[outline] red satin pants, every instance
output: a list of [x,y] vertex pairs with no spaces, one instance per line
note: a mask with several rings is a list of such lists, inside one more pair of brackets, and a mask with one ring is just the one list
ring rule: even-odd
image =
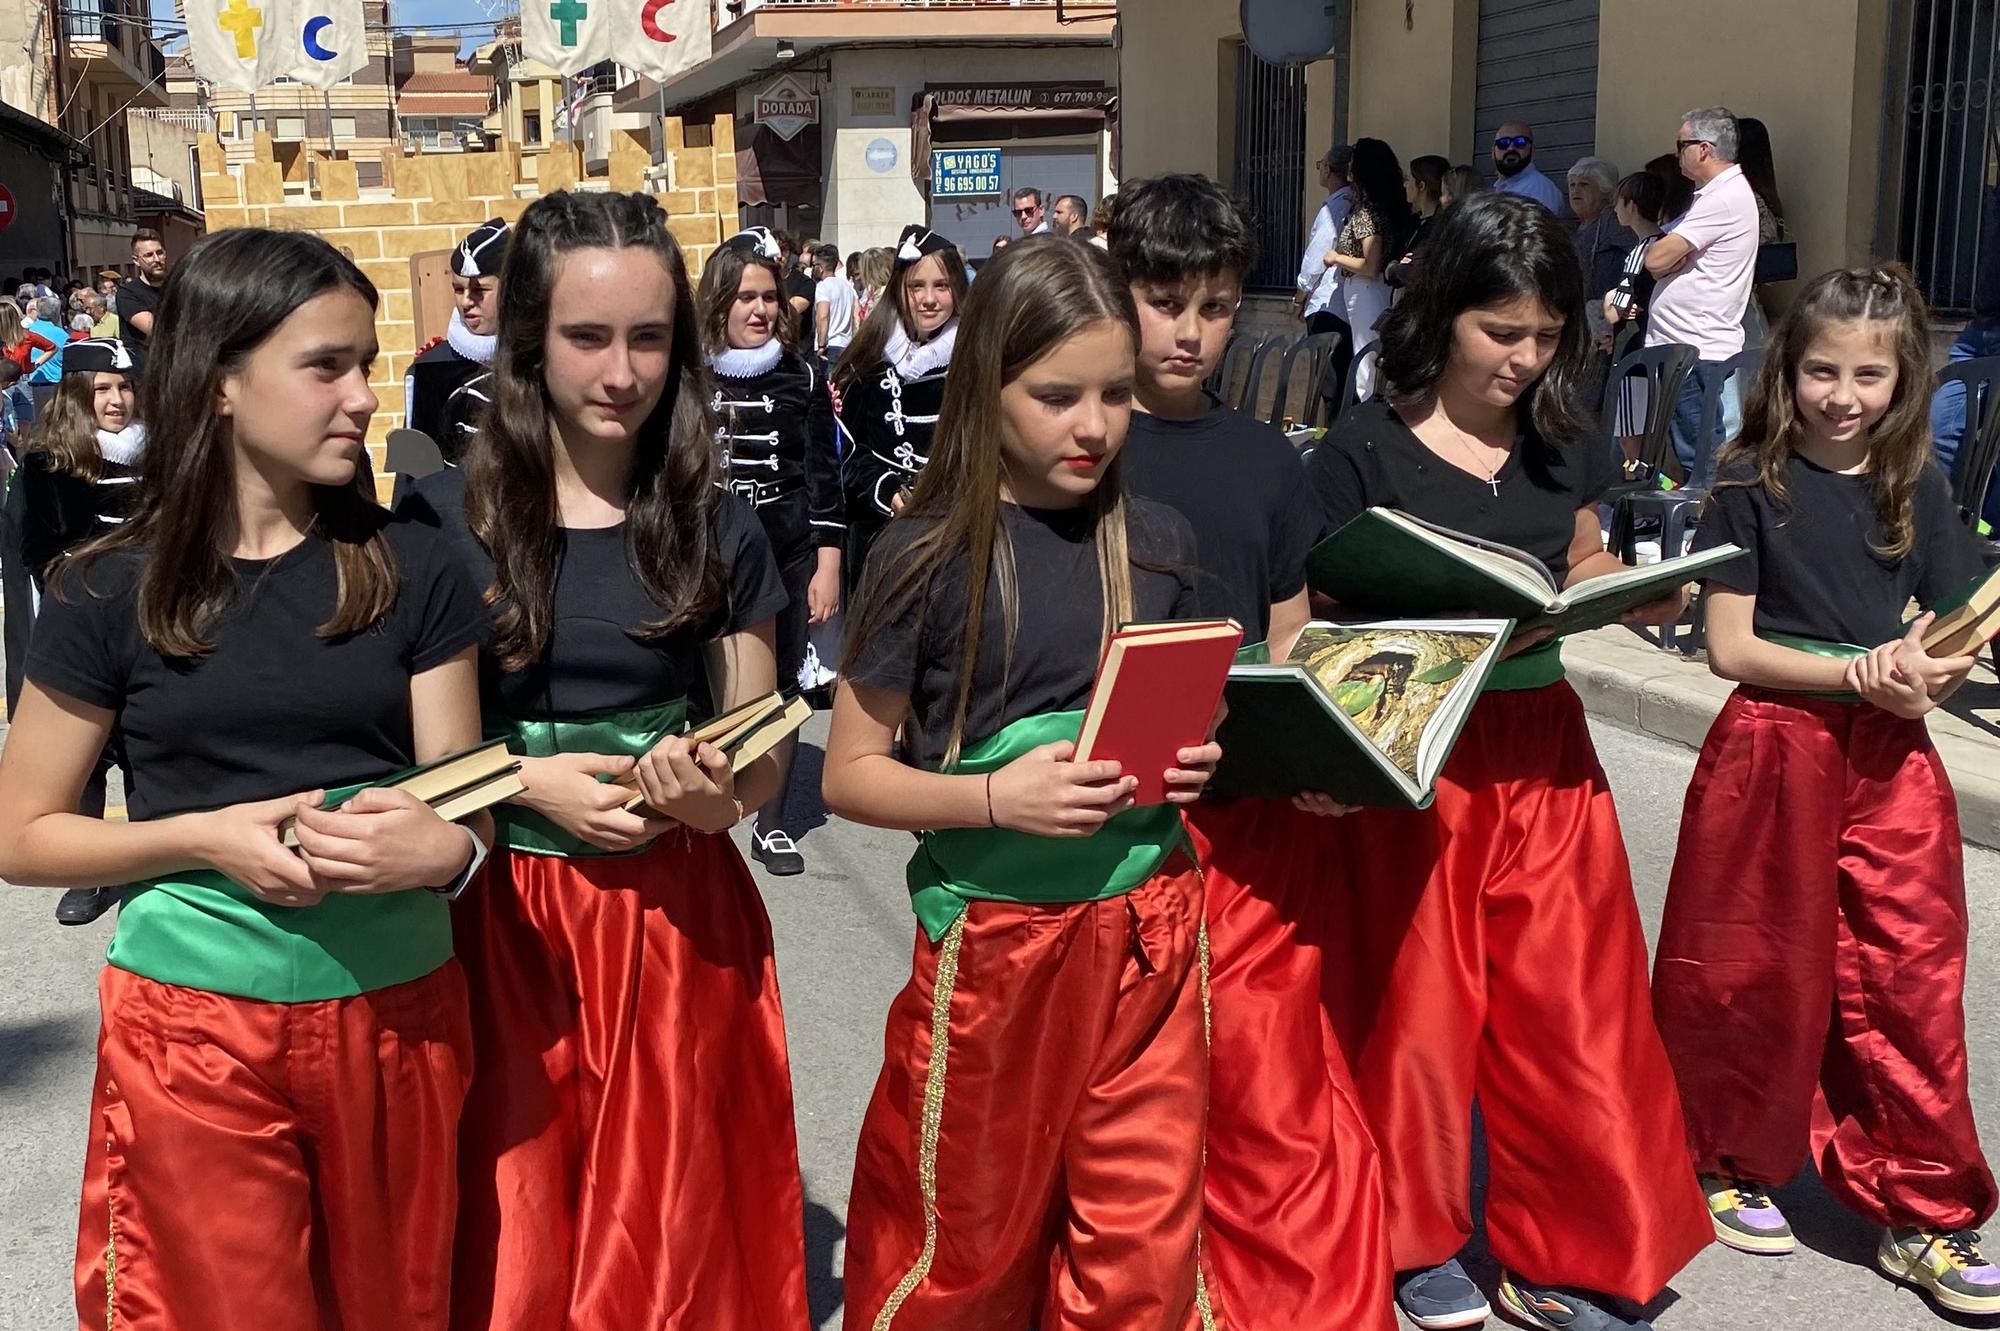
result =
[[1034,1322],[1043,1331],[1171,1331],[1214,1323],[1198,1267],[1202,1140],[1207,1064],[1200,957],[1201,887],[1197,873],[1182,860],[1123,898],[1058,906],[975,901],[938,943],[918,931],[912,980],[891,1005],[883,1069],[862,1128],[848,1216],[844,1325],[853,1331],[1013,1331]]
[[251,1000],[161,983],[109,966],[99,978],[102,1016],[75,1268],[79,1327],[86,1331],[219,1331],[223,1328],[438,1331],[446,1326],[456,1188],[454,1142],[471,1059],[464,980],[456,964],[448,963],[425,977],[351,998],[291,1004]]
[[1283,801],[1248,799],[1194,804],[1186,816],[1204,872],[1214,1036],[1205,1177],[1204,1249],[1234,1325],[1254,1331],[1361,1331],[1394,1327],[1392,1276],[1379,1158],[1323,1000],[1328,933],[1338,927],[1342,821],[1305,814]]
[[478,1064],[462,1132],[460,1213],[452,1326],[467,1331],[785,1331],[806,1325],[802,1201],[788,1064],[769,922],[754,884],[730,838],[673,832],[638,856],[575,859],[514,853],[498,855],[487,886],[454,909],[457,946],[470,980]]
[[1969,1096],[1962,998],[1968,936],[1955,795],[1923,725],[1874,708],[1738,688],[1707,737],[1686,802],[1654,976],[1655,1011],[1679,1080],[1693,1162],[1703,1172],[1724,1166],[1767,1185],[1787,1181],[1810,1152],[1829,1191],[1876,1224],[1951,1229],[1978,1225],[1996,1208],[1995,1184],[1978,1142]]
[[1448,760],[1431,811],[1367,810],[1342,819],[1353,859],[1338,889],[1347,911],[1338,960],[1328,959],[1332,1014],[1383,1158],[1393,1258],[1398,1270],[1430,1266],[1454,1256],[1471,1233],[1470,1118],[1475,1096],[1483,1116],[1490,1169],[1484,1219],[1492,1253],[1505,1267],[1536,1283],[1574,1286],[1646,1303],[1713,1237],[1711,1221],[1687,1159],[1675,1083],[1649,1009],[1645,947],[1615,808],[1574,691],[1560,684],[1482,697]]

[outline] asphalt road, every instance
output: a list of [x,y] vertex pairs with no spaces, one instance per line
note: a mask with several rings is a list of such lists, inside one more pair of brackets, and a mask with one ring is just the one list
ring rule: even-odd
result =
[[[809,872],[799,879],[762,880],[775,926],[788,1020],[807,1201],[806,1229],[812,1304],[818,1326],[838,1325],[844,1212],[855,1136],[880,1059],[881,1022],[888,1002],[907,974],[913,928],[900,880],[906,838],[836,823],[815,814],[802,819]],[[52,893],[0,891],[0,1184],[0,1331],[45,1331],[71,1324],[69,1273],[96,1015],[93,991],[109,921],[87,930],[58,930],[50,917]],[[1863,1223],[1833,1205],[1808,1173],[1779,1194],[1802,1239],[1801,1251],[1786,1259],[1755,1259],[1712,1247],[1686,1270],[1653,1310],[1663,1331],[1859,1327],[1882,1331],[1931,1326],[1938,1320],[1919,1297],[1874,1275],[1870,1264],[1876,1235]],[[1658,740],[1600,727],[1598,743],[1619,801],[1647,928],[1656,925],[1693,754]],[[2000,1034],[1993,1014],[2000,985],[2000,855],[1975,850],[1966,857],[1974,926],[1968,1002],[1974,1093],[1988,1141],[2000,1142]],[[798,790],[817,790],[819,750],[802,748]],[[807,735],[823,736],[823,717]]]

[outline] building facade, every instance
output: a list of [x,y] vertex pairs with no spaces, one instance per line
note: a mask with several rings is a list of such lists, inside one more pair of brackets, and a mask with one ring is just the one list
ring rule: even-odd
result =
[[486,121],[493,108],[494,84],[492,77],[473,70],[458,60],[459,36],[418,33],[395,35],[392,60],[396,89],[396,116],[404,150],[459,151],[486,146]]
[[559,137],[559,128],[565,120],[564,79],[554,69],[523,57],[517,16],[501,21],[494,40],[478,48],[468,61],[468,70],[493,82],[494,98],[485,123],[490,136],[519,146],[525,178],[538,179],[539,162],[554,143],[567,141],[567,136]]

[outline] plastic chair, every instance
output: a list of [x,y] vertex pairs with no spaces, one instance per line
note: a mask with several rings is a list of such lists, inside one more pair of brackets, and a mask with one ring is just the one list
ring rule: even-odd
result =
[[1951,384],[1961,385],[1965,396],[1965,430],[1960,440],[1951,475],[1952,495],[1963,519],[1976,531],[1985,506],[1996,464],[2000,462],[2000,357],[1986,357],[1952,363],[1937,374],[1935,396]]
[[1232,329],[1222,355],[1205,385],[1208,391],[1227,400],[1227,387],[1242,357],[1248,354],[1250,338],[1240,329]]
[[1360,376],[1365,367],[1374,367],[1373,380],[1368,400],[1379,399],[1382,395],[1382,377],[1379,371],[1380,345],[1379,339],[1356,351],[1350,360],[1335,413],[1335,417],[1350,406],[1364,400],[1359,392]]
[[1287,415],[1292,385],[1300,358],[1305,357],[1306,408],[1303,417],[1304,424],[1315,425],[1322,423],[1315,416],[1324,416],[1326,399],[1319,389],[1332,354],[1337,345],[1339,334],[1329,332],[1298,337],[1285,351],[1279,365],[1277,386],[1272,409],[1267,419],[1270,424],[1281,427]]
[[1657,492],[1660,476],[1668,474],[1672,460],[1671,423],[1673,405],[1696,360],[1696,349],[1679,343],[1628,352],[1616,361],[1607,378],[1601,408],[1606,447],[1622,457],[1620,446],[1620,396],[1629,379],[1643,380],[1648,395],[1637,459],[1625,468],[1627,479],[1608,490],[1603,501],[1613,506],[1612,548],[1629,562],[1632,518],[1628,501],[1635,495]]
[[1258,345],[1250,359],[1248,372],[1244,379],[1239,395],[1232,405],[1247,415],[1255,415],[1262,382],[1272,357],[1283,353],[1303,335],[1281,332],[1268,335]]

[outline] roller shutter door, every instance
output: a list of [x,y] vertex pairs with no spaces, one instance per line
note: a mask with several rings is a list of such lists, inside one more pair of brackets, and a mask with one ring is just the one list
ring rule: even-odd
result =
[[1599,0],[1480,0],[1473,160],[1485,176],[1492,177],[1491,145],[1498,125],[1511,120],[1525,121],[1535,129],[1535,165],[1560,185],[1570,164],[1594,151],[1599,22]]

